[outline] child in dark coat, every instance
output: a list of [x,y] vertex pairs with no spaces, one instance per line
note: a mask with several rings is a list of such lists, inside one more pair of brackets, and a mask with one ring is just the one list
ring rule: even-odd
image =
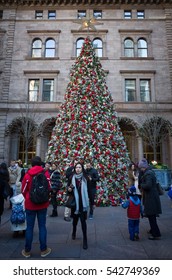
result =
[[127,208],[128,223],[128,227],[130,238],[130,240],[134,241],[135,240],[139,240],[139,229],[140,217],[140,213],[142,216],[142,209],[141,202],[137,195],[136,194],[136,190],[135,186],[131,186],[128,191],[128,198],[126,201],[122,202],[122,206],[125,210]]

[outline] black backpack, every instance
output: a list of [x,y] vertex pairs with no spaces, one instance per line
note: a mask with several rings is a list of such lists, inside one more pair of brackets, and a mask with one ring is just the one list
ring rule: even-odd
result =
[[48,180],[43,172],[33,176],[33,177],[31,185],[30,194],[30,199],[33,203],[37,204],[41,204],[49,201],[49,184]]

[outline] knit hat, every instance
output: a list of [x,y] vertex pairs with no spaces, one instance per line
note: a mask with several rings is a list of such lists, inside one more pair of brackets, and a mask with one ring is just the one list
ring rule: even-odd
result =
[[144,157],[143,159],[139,161],[138,168],[147,168],[149,166],[147,161]]
[[131,186],[128,190],[128,194],[131,195],[129,196],[136,195],[136,190],[135,186]]

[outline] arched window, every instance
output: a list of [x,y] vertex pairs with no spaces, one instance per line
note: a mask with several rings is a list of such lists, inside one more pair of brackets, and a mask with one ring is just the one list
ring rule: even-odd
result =
[[78,57],[80,54],[82,46],[84,42],[84,38],[79,38],[76,42],[76,56]]
[[148,55],[147,41],[144,39],[139,39],[137,45],[138,53],[138,57],[147,57]]
[[41,57],[42,53],[42,41],[41,40],[37,38],[36,40],[35,38],[32,44],[32,57]]
[[47,39],[45,45],[45,57],[55,57],[55,43],[54,39]]
[[134,43],[132,39],[127,38],[126,40],[125,38],[124,45],[124,56],[127,57],[134,57]]
[[95,50],[96,54],[98,57],[102,57],[103,55],[103,47],[102,40],[98,38],[95,38],[93,41],[93,47]]

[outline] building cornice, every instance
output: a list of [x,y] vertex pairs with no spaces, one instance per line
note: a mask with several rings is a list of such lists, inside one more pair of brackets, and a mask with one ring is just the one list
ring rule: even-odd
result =
[[21,6],[25,5],[28,6],[34,6],[36,7],[41,5],[52,6],[77,6],[77,7],[81,5],[84,6],[106,6],[113,5],[117,6],[126,5],[146,5],[150,6],[155,5],[164,5],[168,4],[169,5],[171,4],[171,0],[0,0],[0,5],[10,6],[8,5]]

